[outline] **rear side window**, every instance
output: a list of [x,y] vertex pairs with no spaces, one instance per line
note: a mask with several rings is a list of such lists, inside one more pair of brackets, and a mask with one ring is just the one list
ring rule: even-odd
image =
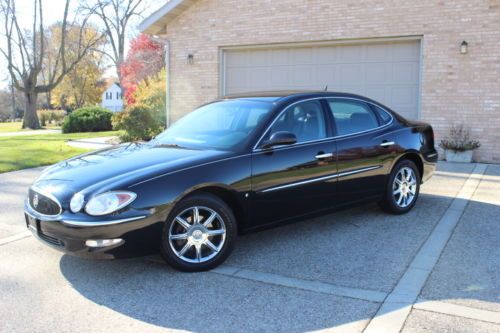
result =
[[373,109],[377,112],[381,120],[383,125],[388,124],[391,120],[392,118],[390,114],[379,107],[375,105],[372,105]]
[[328,102],[330,109],[334,118],[338,135],[346,135],[366,131],[379,127],[379,123],[377,117],[367,104],[352,100],[336,100],[330,99]]

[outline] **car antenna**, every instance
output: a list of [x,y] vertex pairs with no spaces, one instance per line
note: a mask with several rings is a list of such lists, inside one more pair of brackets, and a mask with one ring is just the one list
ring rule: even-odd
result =
[[326,85],[324,90],[325,92],[328,91],[328,85]]

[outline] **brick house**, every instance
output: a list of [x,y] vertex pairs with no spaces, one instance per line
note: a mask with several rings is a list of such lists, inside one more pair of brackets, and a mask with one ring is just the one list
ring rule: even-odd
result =
[[171,0],[141,23],[140,28],[145,33],[164,36],[168,41],[169,101],[168,111],[170,119],[174,121],[199,105],[220,96],[246,91],[297,89],[317,90],[346,91],[366,95],[387,105],[408,118],[425,120],[435,127],[437,140],[446,134],[451,124],[465,123],[482,145],[475,155],[478,160],[500,162],[500,0],[423,0],[419,1],[359,0],[271,0],[248,1],[228,0]]

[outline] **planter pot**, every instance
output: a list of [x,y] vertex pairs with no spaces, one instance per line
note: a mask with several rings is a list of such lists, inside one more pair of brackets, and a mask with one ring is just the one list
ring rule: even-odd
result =
[[472,161],[472,157],[473,151],[471,150],[461,151],[445,150],[445,153],[446,161],[451,162],[467,163],[471,163]]

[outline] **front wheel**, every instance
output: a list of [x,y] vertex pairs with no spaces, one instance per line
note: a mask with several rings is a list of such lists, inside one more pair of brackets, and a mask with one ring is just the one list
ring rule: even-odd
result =
[[394,214],[404,214],[410,211],[416,203],[419,194],[420,184],[420,177],[419,172],[415,164],[409,160],[403,160],[398,162],[390,174],[383,199],[379,203],[380,207],[387,212]]
[[192,272],[209,270],[221,264],[231,252],[236,235],[236,222],[232,211],[226,203],[217,197],[209,194],[197,194],[184,199],[178,203],[172,211],[164,225],[162,237],[161,254],[165,261],[174,268],[183,271]]

